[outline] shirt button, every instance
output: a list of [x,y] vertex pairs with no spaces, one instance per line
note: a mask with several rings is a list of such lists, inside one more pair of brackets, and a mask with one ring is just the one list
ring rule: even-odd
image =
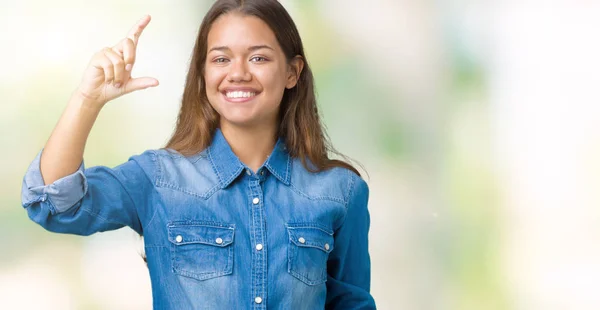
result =
[[260,173],[260,175],[264,175],[264,170],[261,170]]
[[223,239],[221,238],[216,238],[216,240],[215,240],[217,244],[222,244],[223,243]]
[[327,252],[330,248],[330,246],[327,242],[324,246],[325,250],[327,250]]
[[297,240],[302,244],[303,244],[307,241],[302,237],[301,237]]
[[248,169],[246,169],[246,173],[247,175],[251,175],[251,171]]
[[178,243],[182,242],[183,238],[181,235],[177,235],[175,241],[176,239],[177,244]]
[[255,205],[259,203],[260,199],[258,198],[254,198],[252,202],[254,203],[252,204],[256,204]]
[[257,244],[255,248],[259,251],[263,249],[263,245],[261,244]]
[[256,301],[254,302],[258,304],[262,303],[262,298],[260,297],[256,297],[254,301]]

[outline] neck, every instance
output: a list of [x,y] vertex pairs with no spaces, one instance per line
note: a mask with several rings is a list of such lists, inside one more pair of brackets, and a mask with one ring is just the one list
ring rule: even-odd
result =
[[277,128],[274,126],[255,127],[251,128],[243,127],[237,127],[221,123],[221,130],[224,136],[234,153],[240,160],[243,163],[255,172],[260,168],[272,152],[276,142],[276,132]]

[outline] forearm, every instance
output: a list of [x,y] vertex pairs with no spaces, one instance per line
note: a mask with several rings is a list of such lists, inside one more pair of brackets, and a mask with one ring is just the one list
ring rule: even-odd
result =
[[66,108],[60,118],[50,137],[45,146],[41,159],[40,167],[43,179],[45,184],[50,184],[59,179],[75,172],[82,162],[86,142],[90,132],[100,111],[101,107],[85,98],[76,90],[71,97]]

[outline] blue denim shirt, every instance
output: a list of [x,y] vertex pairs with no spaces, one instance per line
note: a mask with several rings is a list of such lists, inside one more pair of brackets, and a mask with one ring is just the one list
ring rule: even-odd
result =
[[40,170],[40,152],[27,171],[23,181],[22,202],[32,220],[52,232],[85,235],[129,226],[139,234],[143,233],[155,309],[375,309],[375,304],[370,292],[370,261],[368,249],[369,214],[367,208],[369,187],[360,177],[347,169],[337,168],[318,173],[311,173],[304,168],[299,160],[289,156],[282,141],[278,141],[271,155],[256,173],[247,168],[234,154],[221,132],[217,130],[210,148],[188,158],[170,150],[151,150],[130,158],[127,162],[114,168],[99,166],[85,169],[83,163],[75,173],[44,186]]

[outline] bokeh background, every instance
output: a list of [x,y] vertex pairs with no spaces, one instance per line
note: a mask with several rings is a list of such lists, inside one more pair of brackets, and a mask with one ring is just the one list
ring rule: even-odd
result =
[[[373,0],[282,0],[300,29],[316,79],[320,108],[332,139],[339,150],[362,163],[369,174],[371,220],[372,292],[380,309],[542,309],[600,309],[600,94],[599,1]],[[27,167],[48,138],[92,54],[103,47],[115,44],[144,13],[154,17],[140,41],[134,75],[157,77],[162,86],[126,96],[108,104],[93,129],[85,153],[86,165],[116,166],[144,150],[164,146],[174,126],[191,51],[199,25],[212,1],[146,1],[0,0],[0,137],[2,172],[0,176],[0,309],[151,309],[150,279],[139,255],[142,241],[129,229],[85,237],[51,234],[29,221],[20,201],[21,181]]]

